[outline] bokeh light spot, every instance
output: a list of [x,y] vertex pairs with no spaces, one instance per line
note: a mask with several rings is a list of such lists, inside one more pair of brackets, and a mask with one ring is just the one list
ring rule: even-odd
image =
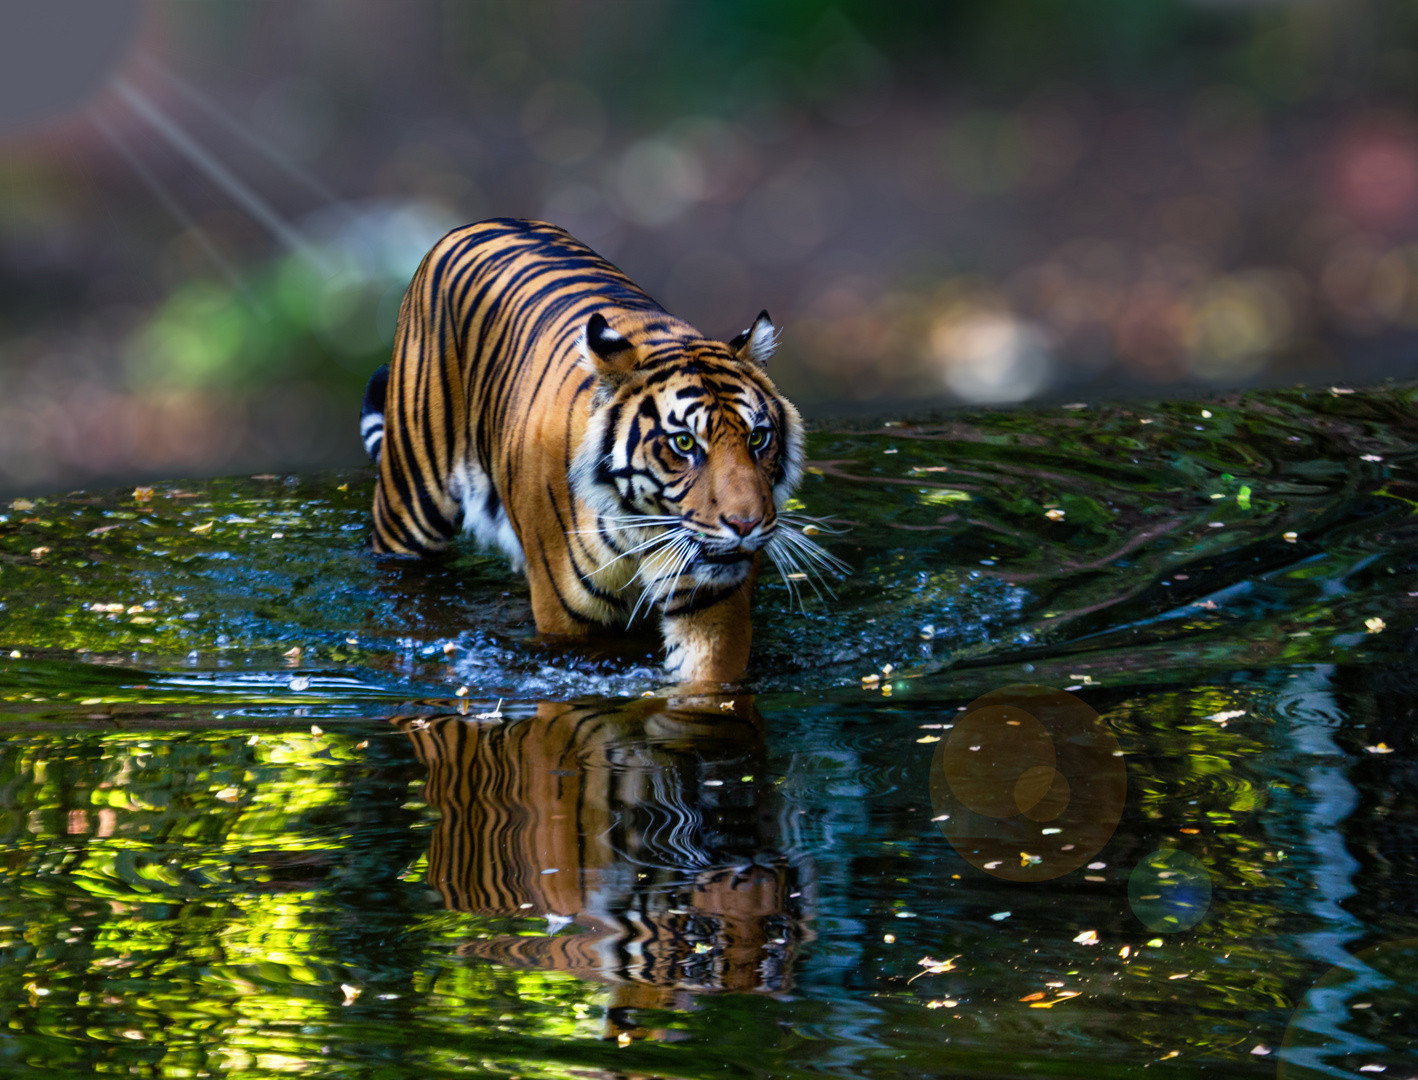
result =
[[1057,878],[1086,864],[1105,846],[1119,822],[1126,797],[1126,768],[1115,737],[1095,711],[1075,695],[1049,687],[1023,685],[1000,688],[976,700],[956,721],[949,737],[937,745],[931,767],[931,804],[936,823],[963,859],[992,876],[1020,883]]
[[1170,848],[1156,850],[1143,858],[1129,875],[1128,892],[1130,905],[1135,915],[1148,929],[1158,932],[1176,932],[1189,929],[1201,921],[1209,909],[1212,895],[1211,875],[1197,858],[1179,849]]

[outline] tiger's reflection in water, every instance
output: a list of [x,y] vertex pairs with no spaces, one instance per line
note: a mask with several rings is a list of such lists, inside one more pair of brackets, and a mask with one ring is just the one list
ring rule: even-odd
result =
[[453,715],[395,718],[429,772],[424,798],[441,813],[429,849],[430,880],[449,909],[480,914],[547,918],[546,936],[512,935],[464,944],[462,953],[512,966],[559,970],[611,985],[605,1037],[667,1037],[668,1033],[637,1027],[630,1013],[635,1009],[691,1008],[696,994],[728,991],[776,994],[790,990],[794,952],[808,936],[805,919],[811,886],[806,864],[779,851],[782,809],[765,772],[762,719],[747,696],[645,699],[588,706],[542,703],[534,717],[498,722]]

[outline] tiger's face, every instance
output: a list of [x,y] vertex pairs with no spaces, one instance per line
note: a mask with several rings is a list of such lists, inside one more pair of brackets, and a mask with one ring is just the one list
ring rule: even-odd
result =
[[677,590],[736,586],[749,575],[755,555],[773,541],[779,529],[778,515],[800,479],[803,435],[798,412],[778,392],[762,368],[773,345],[774,329],[765,312],[739,337],[725,344],[685,334],[685,323],[650,322],[613,328],[598,314],[588,322],[581,348],[599,380],[590,421],[573,469],[574,489],[599,512],[601,537],[619,554],[637,554],[638,575],[657,599],[669,600]]

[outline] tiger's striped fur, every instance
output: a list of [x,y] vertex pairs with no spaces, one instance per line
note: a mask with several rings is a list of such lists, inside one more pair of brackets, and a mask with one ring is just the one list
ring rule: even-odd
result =
[[735,681],[744,671],[750,643],[749,597],[764,549],[784,569],[833,560],[778,517],[801,477],[802,420],[763,371],[776,334],[766,312],[732,342],[711,341],[658,305],[616,268],[561,229],[539,222],[497,218],[448,233],[425,258],[404,297],[386,388],[377,372],[366,399],[361,431],[380,469],[374,500],[374,550],[413,555],[436,551],[461,530],[502,551],[527,574],[536,626],[544,634],[582,636],[629,625],[642,610],[660,609],[669,670],[685,680]]

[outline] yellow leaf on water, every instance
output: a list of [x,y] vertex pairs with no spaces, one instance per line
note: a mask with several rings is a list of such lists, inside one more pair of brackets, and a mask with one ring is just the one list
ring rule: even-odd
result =
[[204,535],[211,532],[215,523],[214,521],[209,521],[204,524],[192,527],[190,531],[195,534]]

